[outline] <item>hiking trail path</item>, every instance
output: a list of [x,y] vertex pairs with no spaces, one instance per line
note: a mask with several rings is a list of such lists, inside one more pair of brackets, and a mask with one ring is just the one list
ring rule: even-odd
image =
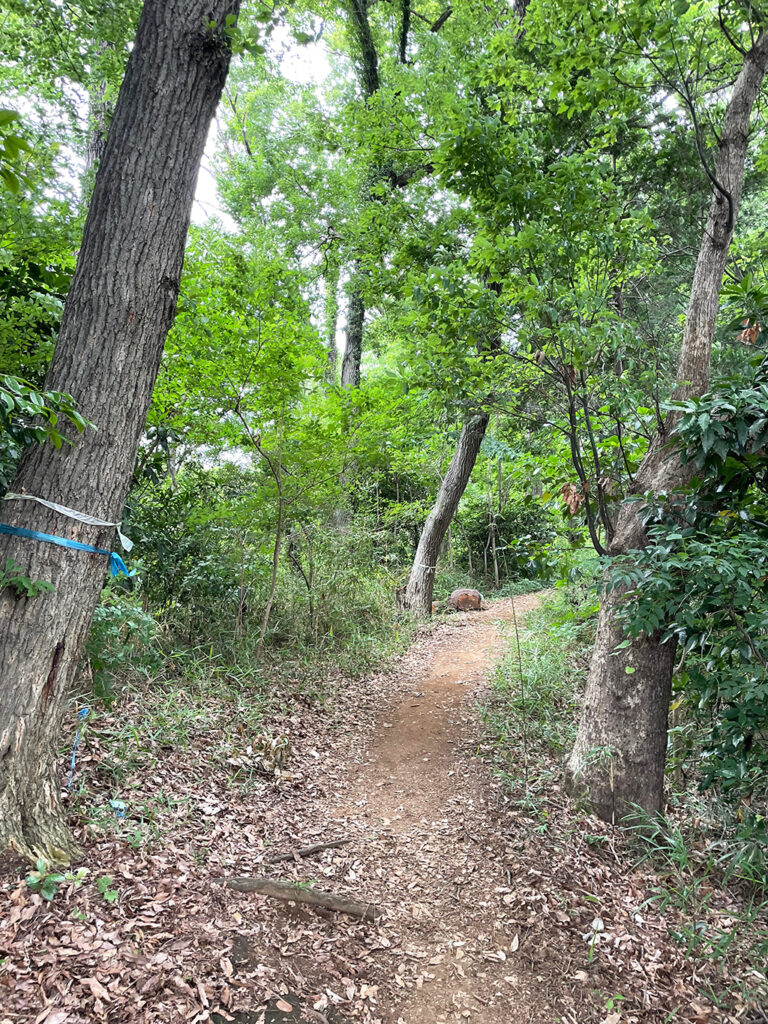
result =
[[[374,831],[387,840],[385,871],[391,881],[384,903],[409,924],[403,927],[404,948],[423,968],[400,1003],[383,1011],[383,1020],[406,1024],[478,1019],[488,1024],[510,1024],[512,1004],[517,1007],[513,1020],[524,1022],[528,993],[513,954],[518,930],[504,919],[504,903],[498,891],[507,881],[488,834],[490,803],[500,800],[500,788],[490,785],[490,769],[475,756],[480,737],[479,702],[487,686],[488,674],[502,653],[502,623],[523,627],[524,614],[539,603],[538,595],[498,600],[481,612],[467,612],[451,617],[433,640],[427,662],[414,673],[405,673],[385,720],[379,721],[359,773],[351,778],[342,799],[332,805],[329,812],[354,830]],[[363,847],[362,862],[376,874],[378,853],[368,865]]]
[[[191,722],[186,744],[152,741],[142,690],[112,713],[106,711],[81,746],[73,820],[89,871],[84,884],[67,883],[53,901],[44,901],[24,885],[25,865],[8,861],[0,872],[0,1024],[529,1024],[660,1024],[671,1019],[699,1024],[749,1020],[748,1011],[725,1015],[699,994],[710,967],[690,959],[670,935],[683,921],[671,907],[662,914],[646,907],[657,878],[621,854],[613,828],[576,810],[561,792],[557,754],[507,738],[507,779],[493,738],[483,729],[482,704],[494,700],[490,677],[501,657],[515,657],[515,627],[524,638],[542,594],[493,600],[482,611],[453,614],[420,629],[405,653],[358,679],[331,674],[318,695],[305,693],[300,679],[284,701],[277,692],[263,725],[271,737],[290,743],[290,756],[270,778],[254,765],[257,738],[238,719],[238,703],[249,696],[233,690],[230,704],[216,691],[202,708],[180,689],[171,694],[176,711]],[[313,887],[384,911],[374,922],[226,887],[231,877],[258,877]],[[130,726],[129,761],[116,783],[114,739]],[[727,920],[728,900],[713,897],[712,910]],[[109,802],[118,794],[125,816],[116,822]],[[335,843],[305,858],[294,851]]]

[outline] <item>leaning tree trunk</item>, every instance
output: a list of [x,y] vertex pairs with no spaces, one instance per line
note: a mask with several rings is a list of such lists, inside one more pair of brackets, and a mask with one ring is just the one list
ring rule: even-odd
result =
[[471,417],[463,427],[456,450],[440,487],[435,504],[427,519],[421,534],[409,580],[401,604],[420,618],[430,617],[437,560],[444,537],[463,494],[475,463],[489,420],[489,413],[479,413]]
[[[615,650],[624,637],[617,623],[617,611],[625,592],[620,588],[604,595],[576,743],[567,764],[567,783],[571,792],[586,798],[592,809],[607,821],[618,820],[637,806],[649,814],[662,811],[668,712],[675,651],[672,641],[662,644],[659,634],[634,640],[627,649]],[[768,65],[768,34],[761,32],[753,48],[747,53],[725,114],[723,130],[715,161],[714,178],[716,183],[694,276],[677,373],[676,398],[702,395],[708,387],[711,353],[721,286],[742,192],[751,113]],[[634,480],[633,493],[670,492],[690,483],[692,467],[683,465],[677,457],[666,457],[657,437]],[[614,556],[643,547],[649,542],[636,503],[623,504],[609,552]],[[666,433],[675,426],[668,418]]]
[[[184,249],[198,170],[209,128],[227,73],[231,53],[224,19],[239,12],[239,0],[146,0],[93,192],[78,259],[46,388],[72,393],[83,415],[96,425],[58,451],[49,445],[33,448],[24,456],[12,490],[29,492],[113,522],[121,515],[166,336],[175,314]],[[106,562],[102,556],[5,535],[0,544],[0,557],[14,559],[32,579],[51,581],[56,592],[30,599],[5,589],[0,596],[0,845],[57,862],[66,861],[76,848],[62,815],[55,761],[74,673],[104,581]],[[3,509],[7,522],[109,549],[115,530],[76,524],[29,502],[8,502]]]

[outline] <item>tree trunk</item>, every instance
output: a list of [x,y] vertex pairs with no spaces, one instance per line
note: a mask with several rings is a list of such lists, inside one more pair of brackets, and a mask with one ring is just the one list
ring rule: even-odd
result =
[[435,504],[427,519],[421,534],[409,580],[402,601],[403,606],[420,618],[430,617],[437,560],[443,539],[465,489],[475,463],[489,420],[489,413],[480,413],[471,417],[463,427],[457,447],[448,470],[441,484]]
[[327,350],[326,382],[331,385],[335,385],[337,378],[338,350],[336,339],[339,306],[338,299],[339,269],[338,263],[334,261],[329,263],[324,280],[325,293],[324,298],[324,326]]
[[[167,333],[174,318],[184,249],[198,169],[209,128],[227,73],[231,48],[222,27],[227,14],[238,14],[239,0],[146,0],[95,185],[76,267],[46,388],[72,393],[83,415],[96,425],[58,451],[48,444],[26,452],[12,489],[38,495],[111,521],[120,518]],[[12,557],[33,578],[53,582],[56,592],[27,600],[6,589],[0,597],[0,845],[55,862],[65,862],[76,848],[62,815],[55,761],[74,673],[105,578],[104,557],[5,535],[0,542],[0,558]],[[115,530],[74,523],[31,502],[6,505],[9,523],[110,548]]]
[[[345,351],[342,364],[341,377],[341,385],[345,388],[359,388],[361,379],[361,363],[362,357],[365,308],[364,302],[358,282],[354,280],[352,284],[348,308]],[[356,275],[361,273],[359,266],[356,270]]]
[[411,9],[411,0],[401,0],[401,17],[398,46],[399,54],[399,62],[404,65],[408,63],[408,47],[410,27]]
[[278,512],[275,541],[273,547],[272,568],[267,602],[264,610],[259,640],[260,645],[264,642],[275,597],[285,513],[285,497],[283,489],[282,444],[282,424],[285,420],[281,418],[280,445],[278,451],[274,477],[278,491]]
[[[566,769],[568,790],[585,798],[604,820],[618,820],[638,805],[648,814],[663,810],[663,788],[667,733],[667,720],[675,651],[673,643],[661,644],[659,635],[640,638],[624,649],[615,651],[624,636],[616,623],[616,612],[623,595],[620,589],[604,596],[577,738]],[[721,286],[742,192],[751,113],[768,64],[768,35],[762,31],[752,49],[747,53],[727,108],[714,171],[716,182],[694,276],[677,373],[676,399],[701,395],[708,388],[711,351]],[[639,470],[632,489],[634,494],[669,492],[690,483],[692,466],[683,466],[677,457],[665,456],[661,438],[656,438]],[[608,553],[618,555],[649,543],[635,503],[623,504]],[[667,419],[665,434],[675,426],[671,417]]]
[[360,60],[360,82],[366,101],[376,93],[380,86],[378,64],[378,57],[370,26],[368,15],[369,0],[348,0],[347,6],[349,11],[352,28],[359,48]]
[[[359,283],[363,272],[359,260],[355,260],[348,305],[346,343],[341,372],[341,386],[348,389],[360,386],[365,310],[364,301]],[[347,4],[352,30],[357,43],[360,58],[359,79],[366,105],[370,99],[380,88],[378,55],[371,31],[368,14],[369,0],[348,0]]]
[[[89,94],[89,107],[88,128],[85,151],[86,165],[86,174],[93,174],[100,163],[104,153],[108,133],[109,119],[111,113],[110,104],[106,101],[107,89],[107,83],[104,79],[92,85]],[[102,53],[112,48],[113,44],[103,40],[99,47]]]

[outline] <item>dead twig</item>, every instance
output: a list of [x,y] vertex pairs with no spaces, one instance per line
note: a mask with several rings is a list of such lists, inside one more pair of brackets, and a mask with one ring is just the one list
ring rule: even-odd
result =
[[341,839],[313,845],[293,851],[275,854],[265,858],[265,863],[271,864],[303,858],[309,857],[324,850],[337,848],[347,844],[352,840],[346,839]]
[[383,914],[383,910],[370,903],[362,903],[296,883],[261,877],[232,877],[224,880],[225,886],[236,891],[248,893],[255,892],[280,900],[297,902],[320,907],[366,920],[374,920]]

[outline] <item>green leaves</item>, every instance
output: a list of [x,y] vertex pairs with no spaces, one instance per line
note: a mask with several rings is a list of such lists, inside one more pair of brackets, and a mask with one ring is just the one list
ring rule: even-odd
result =
[[20,597],[33,598],[43,593],[56,591],[54,587],[49,581],[34,581],[28,577],[25,570],[12,559],[7,557],[4,567],[0,567],[0,590],[7,588],[13,591]]
[[98,878],[97,883],[97,889],[107,903],[113,903],[117,901],[119,894],[118,890],[114,886],[114,881],[109,875],[105,875]]
[[20,168],[20,157],[31,150],[25,138],[7,131],[8,126],[19,120],[20,116],[16,111],[5,109],[0,109],[0,180],[13,195],[18,195],[22,186],[28,183]]
[[49,391],[42,391],[24,379],[6,374],[0,374],[0,486],[7,486],[16,461],[24,449],[30,444],[50,442],[57,448],[71,441],[61,432],[60,421],[61,416],[79,432],[92,425],[77,411],[73,398],[62,393]]
[[702,787],[715,786],[735,800],[751,793],[768,767],[768,751],[763,743],[753,742],[768,727],[768,382],[763,371],[747,386],[735,377],[701,398],[677,403],[671,408],[679,415],[677,445],[685,462],[693,462],[699,472],[688,491],[667,495],[644,494],[641,501],[650,543],[642,551],[632,551],[610,563],[612,586],[628,588],[621,617],[631,636],[662,631],[665,640],[680,645],[682,670],[676,684],[703,734],[705,756]]
[[44,859],[37,859],[36,864],[36,869],[28,873],[25,878],[26,885],[31,891],[39,894],[44,899],[50,902],[57,894],[61,886],[66,883],[77,889],[81,885],[89,872],[87,868],[81,868],[74,872],[61,873],[51,870],[50,866]]

